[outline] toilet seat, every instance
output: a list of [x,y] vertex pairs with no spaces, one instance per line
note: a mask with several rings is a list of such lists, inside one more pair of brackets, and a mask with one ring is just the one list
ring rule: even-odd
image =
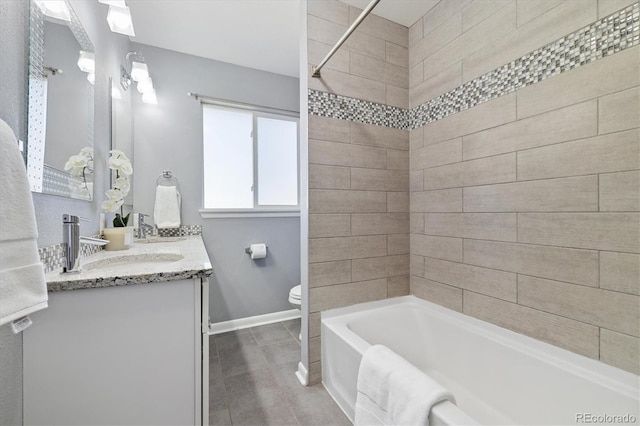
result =
[[301,285],[297,285],[292,288],[291,289],[289,293],[289,302],[296,305],[300,305],[301,303]]

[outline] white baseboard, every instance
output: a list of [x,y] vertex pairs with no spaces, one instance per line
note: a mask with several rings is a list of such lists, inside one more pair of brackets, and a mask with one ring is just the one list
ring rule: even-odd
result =
[[303,386],[307,386],[308,384],[308,371],[305,367],[302,362],[298,362],[298,369],[295,373],[296,376],[300,382]]
[[213,335],[257,326],[300,318],[302,313],[296,309],[292,309],[290,310],[277,312],[244,318],[215,323],[210,324],[208,335]]

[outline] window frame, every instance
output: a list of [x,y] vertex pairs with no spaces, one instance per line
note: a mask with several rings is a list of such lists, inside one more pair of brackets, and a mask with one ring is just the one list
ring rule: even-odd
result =
[[[204,208],[204,194],[206,190],[206,186],[203,169],[202,182],[203,182],[201,208],[199,212],[202,218],[207,219],[223,218],[266,217],[300,217],[300,201],[301,197],[300,178],[300,120],[298,112],[254,105],[214,99],[201,99],[202,129],[204,129],[204,108],[209,107],[231,111],[252,112],[253,172],[253,208]],[[258,171],[258,118],[276,119],[296,123],[296,143],[297,205],[258,205],[259,188]],[[202,144],[203,154],[203,168],[204,166],[204,149],[205,143],[203,134]]]

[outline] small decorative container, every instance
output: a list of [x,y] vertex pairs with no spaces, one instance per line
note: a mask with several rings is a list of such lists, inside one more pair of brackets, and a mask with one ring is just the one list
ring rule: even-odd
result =
[[104,247],[104,249],[110,251],[121,250],[125,250],[130,248],[133,243],[133,227],[116,227],[112,228],[105,228],[103,231],[104,240],[105,239],[110,241]]

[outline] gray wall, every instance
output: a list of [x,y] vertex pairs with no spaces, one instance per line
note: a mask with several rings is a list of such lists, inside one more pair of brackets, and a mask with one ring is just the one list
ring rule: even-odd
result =
[[[119,75],[119,62],[124,59],[128,46],[128,39],[111,33],[106,22],[107,7],[96,2],[72,0],[72,4],[96,48],[97,71],[96,75],[95,122],[94,136],[96,155],[96,171],[95,175],[96,199],[93,203],[34,193],[33,197],[39,234],[38,245],[42,247],[59,243],[61,239],[60,221],[62,213],[71,212],[94,220],[82,224],[82,234],[90,234],[98,232],[97,216],[108,182],[105,178],[106,156],[110,141],[109,92],[108,77]],[[0,118],[7,122],[19,138],[26,140],[26,127],[27,111],[25,99],[27,88],[29,1],[0,0]],[[8,326],[2,326],[0,332],[0,424],[22,424],[22,335],[13,335]]]
[[[292,309],[288,301],[288,293],[291,287],[300,283],[300,224],[298,218],[240,218],[238,219],[218,219],[205,221],[203,225],[203,238],[209,252],[214,270],[214,275],[210,283],[210,316],[213,323],[217,322]],[[266,242],[268,249],[268,255],[266,259],[252,261],[243,249],[253,242]]]
[[[289,289],[300,282],[299,218],[229,219],[202,219],[197,211],[202,207],[203,177],[202,150],[202,112],[200,102],[186,94],[192,92],[223,99],[297,111],[299,107],[299,94],[298,79],[139,44],[132,43],[132,47],[145,57],[158,96],[158,105],[142,104],[140,96],[134,93],[134,131],[135,135],[134,172],[134,210],[149,214],[153,213],[156,179],[163,169],[171,170],[179,180],[183,196],[182,223],[189,225],[202,225],[204,242],[214,267],[214,276],[211,282],[210,310],[212,322],[217,322],[291,309],[287,301]],[[265,261],[252,262],[244,252],[244,247],[253,242],[266,242],[270,255]]]

